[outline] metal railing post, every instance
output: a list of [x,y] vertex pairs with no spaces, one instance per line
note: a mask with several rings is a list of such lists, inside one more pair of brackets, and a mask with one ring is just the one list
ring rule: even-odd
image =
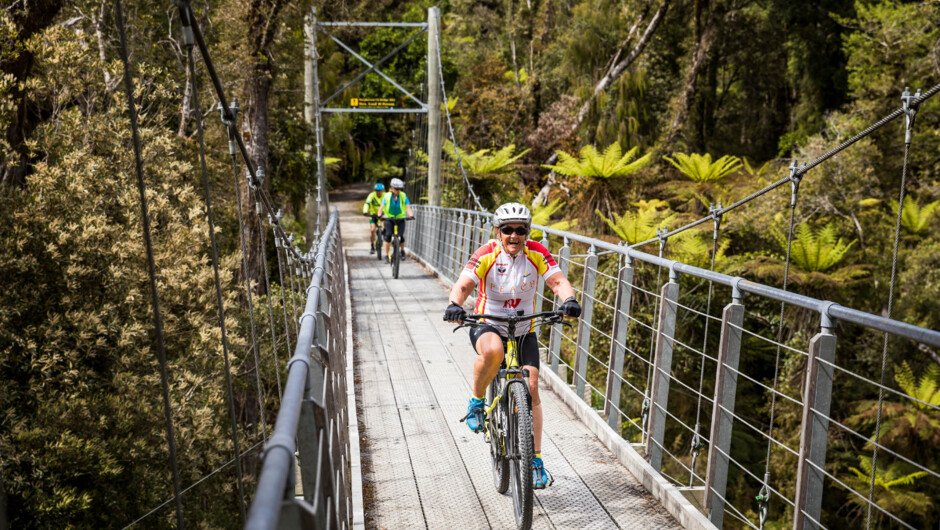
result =
[[449,241],[447,270],[448,278],[452,280],[456,280],[454,272],[458,253],[459,229],[463,215],[458,212],[453,212],[448,223]]
[[[598,259],[595,246],[590,246],[585,260],[581,299],[582,313],[579,322],[575,356],[574,368],[577,375],[575,379],[576,392],[589,406],[592,402],[591,392],[586,383],[588,363],[590,350],[591,327],[593,314],[594,294],[597,272]],[[586,388],[588,393],[585,395]]]
[[[563,330],[562,326],[557,324],[552,326],[550,338],[550,354],[551,370],[557,374],[559,373],[559,366],[561,343]],[[558,264],[564,277],[567,278],[570,258],[570,246],[568,238],[565,237],[561,248],[558,255],[559,259]],[[561,302],[556,295],[554,305],[554,309],[558,309]]]
[[646,452],[649,456],[650,465],[658,472],[661,468],[665,434],[666,413],[671,375],[672,355],[673,351],[679,286],[676,272],[671,268],[669,274],[669,282],[662,287],[659,324],[657,332],[656,345],[650,394],[651,398],[649,425],[650,434],[647,440]]
[[705,496],[705,508],[712,523],[718,528],[722,528],[732,432],[734,420],[733,416],[736,394],[737,376],[742,338],[742,331],[745,309],[743,303],[743,294],[734,286],[732,296],[732,302],[725,307],[723,312],[717,361],[715,390],[706,477]]
[[821,331],[810,340],[803,399],[804,406],[802,417],[793,528],[797,530],[818,528],[815,522],[821,520],[821,508],[824,491],[824,468],[826,455],[833,377],[833,368],[830,363],[834,363],[836,343],[836,338],[832,331],[833,323],[826,313],[827,307],[822,314]]
[[475,249],[472,245],[471,238],[471,231],[472,227],[471,222],[471,215],[469,214],[464,217],[464,222],[461,247],[462,251],[459,257],[457,265],[457,271],[455,276],[455,280],[459,277],[470,256]]
[[619,272],[613,319],[613,325],[609,369],[607,377],[604,408],[604,412],[607,416],[607,424],[619,434],[620,430],[620,419],[619,414],[623,367],[631,306],[633,278],[634,274],[633,261],[630,255],[620,257],[626,262]]

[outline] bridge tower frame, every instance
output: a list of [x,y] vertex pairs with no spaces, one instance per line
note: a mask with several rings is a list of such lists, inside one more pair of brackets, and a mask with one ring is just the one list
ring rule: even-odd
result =
[[[323,142],[322,114],[327,113],[366,113],[427,114],[428,127],[427,136],[429,161],[428,170],[428,183],[429,205],[441,206],[441,182],[440,171],[441,149],[441,107],[442,91],[440,71],[440,11],[438,7],[429,7],[427,21],[417,23],[395,22],[321,22],[317,16],[317,7],[312,7],[305,24],[306,49],[305,66],[305,97],[304,114],[306,125],[314,131],[315,145],[306,144],[305,151],[307,159],[316,158],[317,178],[317,194],[315,198],[308,193],[305,216],[307,223],[306,233],[308,246],[312,246],[329,214]],[[423,102],[378,68],[424,33],[427,33],[427,102]],[[409,36],[396,48],[374,63],[370,62],[327,30],[331,27],[372,27],[417,28],[416,32]],[[366,66],[365,70],[321,101],[319,85],[318,62],[319,56],[316,45],[317,36],[322,33],[327,36],[341,48]],[[325,106],[370,73],[376,73],[417,105],[417,108],[397,108],[327,107]]]

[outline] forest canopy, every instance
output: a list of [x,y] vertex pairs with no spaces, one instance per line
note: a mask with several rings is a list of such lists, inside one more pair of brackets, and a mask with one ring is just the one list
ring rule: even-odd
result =
[[[454,153],[460,153],[485,208],[510,200],[534,204],[538,221],[611,241],[644,242],[663,226],[674,228],[786,176],[791,163],[813,160],[901,106],[901,94],[940,84],[940,3],[872,0],[337,0],[286,2],[282,0],[221,1],[192,3],[226,90],[242,104],[240,132],[266,178],[262,185],[285,210],[284,224],[305,233],[305,208],[316,185],[315,164],[304,154],[314,135],[304,122],[304,19],[315,3],[320,20],[426,21],[429,6],[442,11],[442,69],[457,146],[444,141],[445,206],[470,206]],[[147,273],[113,2],[105,0],[11,0],[0,13],[0,297],[0,509],[13,528],[122,527],[170,497]],[[303,298],[278,269],[279,252],[254,215],[255,196],[243,185],[244,213],[239,213],[226,137],[203,66],[195,74],[202,107],[196,110],[175,4],[125,0],[138,103],[172,381],[171,392],[184,485],[193,483],[231,458],[229,415],[195,120],[204,122],[235,388],[236,427],[247,448],[260,441],[265,418],[276,414],[276,365],[266,364],[263,388],[256,388],[250,354],[250,316],[267,323],[267,299],[283,312]],[[940,330],[940,97],[918,109],[909,160],[904,159],[904,122],[898,119],[803,177],[789,235],[790,193],[772,193],[723,219],[721,242],[712,246],[711,231],[689,233],[666,250],[666,256],[739,275],[820,298],[887,317],[896,221],[902,222],[891,318]],[[323,124],[330,186],[405,177],[422,203],[427,159],[426,122],[406,115],[329,114]],[[880,476],[879,500],[920,528],[940,519],[940,483],[890,459],[872,471],[866,443],[844,436],[830,448],[831,472],[866,491],[868,476]],[[935,470],[940,466],[940,425],[935,410],[891,402],[880,442]],[[940,353],[904,344],[888,364],[886,381],[937,406]],[[232,472],[225,472],[193,490],[192,524],[227,528],[238,509]],[[421,36],[381,68],[422,101],[427,95],[427,42]],[[395,28],[337,28],[330,30],[370,62],[379,60],[414,32]],[[321,97],[347,84],[364,66],[322,34],[318,42]],[[873,436],[871,395],[833,404],[832,416]],[[823,509],[834,525],[861,523],[864,512],[846,489],[834,488]],[[345,107],[351,98],[407,98],[372,72],[330,104]],[[877,380],[881,340],[870,337],[843,358]],[[740,474],[728,483],[730,495],[751,507],[754,485]],[[801,359],[787,358],[783,383],[794,395],[800,392]],[[259,353],[271,360],[292,331],[286,319],[271,326],[277,340]],[[774,381],[773,353],[761,352],[755,377]],[[785,329],[784,343],[804,341],[815,323]],[[766,405],[756,392],[738,399],[763,415]],[[238,224],[250,226],[242,266]],[[671,450],[688,451],[689,437],[676,433]],[[776,510],[773,524],[792,525],[792,512]],[[245,303],[245,282],[256,297],[253,316]],[[764,455],[756,449],[746,462],[762,468]],[[169,507],[157,526],[173,525]],[[898,201],[906,162],[905,199]],[[793,465],[777,456],[775,470]],[[783,414],[781,426],[801,421]]]

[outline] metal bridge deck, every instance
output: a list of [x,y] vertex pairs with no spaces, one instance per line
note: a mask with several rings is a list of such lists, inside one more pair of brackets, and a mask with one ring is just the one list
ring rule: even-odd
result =
[[[473,435],[458,419],[465,413],[474,356],[465,329],[452,334],[452,326],[441,321],[442,312],[448,301],[446,287],[413,260],[403,261],[399,280],[391,279],[390,268],[368,254],[368,222],[358,214],[359,202],[335,202],[341,210],[341,224],[349,267],[354,329],[354,360],[361,440],[366,528],[513,528],[512,498],[497,493],[492,482],[488,450],[480,435]],[[542,455],[556,482],[550,488],[537,492],[533,528],[680,528],[676,520],[661,506],[555,394],[543,388],[542,395],[545,418]]]

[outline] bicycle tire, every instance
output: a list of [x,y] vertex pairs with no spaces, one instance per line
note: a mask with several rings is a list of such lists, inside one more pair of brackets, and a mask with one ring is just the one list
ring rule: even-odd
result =
[[[508,490],[510,481],[509,461],[505,457],[503,448],[505,428],[505,415],[503,406],[496,406],[487,419],[490,441],[490,447],[494,485],[499,494],[503,494]],[[488,387],[486,397],[487,410],[499,392],[502,385],[501,379],[497,377]]]
[[508,443],[510,450],[514,456],[510,461],[510,473],[514,511],[517,527],[521,530],[527,530],[531,527],[534,498],[532,474],[532,462],[534,455],[533,425],[529,402],[528,389],[522,384],[511,384],[509,391],[509,401],[507,405],[507,415],[509,420]]
[[393,237],[392,259],[392,274],[393,278],[397,279],[399,275],[400,259],[400,240],[397,235]]
[[382,256],[382,229],[377,229],[374,237],[373,244],[375,250],[376,258],[381,262]]

